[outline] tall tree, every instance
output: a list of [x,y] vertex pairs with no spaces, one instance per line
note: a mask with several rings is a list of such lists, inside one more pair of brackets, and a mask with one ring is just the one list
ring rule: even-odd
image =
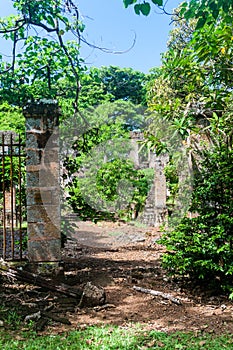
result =
[[146,93],[145,84],[147,79],[147,75],[139,71],[135,71],[131,68],[122,68],[114,66],[110,66],[108,67],[94,68],[93,66],[89,71],[82,75],[80,80],[81,86],[79,101],[79,105],[81,109],[91,106],[96,106],[99,104],[109,101],[113,102],[119,100],[128,101],[133,103],[136,105],[146,103]]
[[[1,92],[1,97],[9,99],[12,94],[16,98],[15,90],[19,90],[23,95],[16,99],[16,103],[24,102],[24,96],[29,97],[37,90],[36,96],[49,96],[53,97],[62,93],[65,94],[65,90],[61,92],[57,88],[57,84],[64,76],[72,80],[75,85],[75,96],[74,105],[77,110],[77,101],[80,88],[79,81],[80,70],[79,49],[81,37],[81,33],[84,28],[79,19],[79,13],[78,8],[72,0],[51,0],[45,1],[29,0],[16,0],[12,1],[16,14],[1,19],[0,24],[0,34],[6,39],[12,40],[12,62],[7,62],[1,61],[1,73],[2,77]],[[71,34],[75,40],[70,42],[66,40],[66,34]],[[18,49],[19,45],[23,50]]]
[[100,80],[104,87],[105,92],[112,95],[114,100],[121,99],[125,101],[129,101],[137,105],[142,103],[145,104],[145,86],[146,76],[143,72],[135,71],[131,68],[122,68],[114,66],[109,67],[104,67],[100,68],[99,75]]

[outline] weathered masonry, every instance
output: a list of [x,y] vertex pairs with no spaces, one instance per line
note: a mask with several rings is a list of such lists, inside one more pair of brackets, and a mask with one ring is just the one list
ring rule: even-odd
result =
[[37,102],[28,104],[24,109],[23,113],[26,118],[26,169],[27,173],[26,178],[27,188],[26,192],[27,196],[27,211],[28,233],[28,255],[29,261],[38,262],[51,262],[60,260],[61,243],[60,220],[60,199],[59,166],[59,138],[58,129],[60,112],[56,101],[50,100],[42,100]]
[[153,168],[155,172],[154,180],[151,188],[147,197],[145,207],[142,214],[139,219],[140,221],[149,226],[153,226],[158,227],[166,221],[167,211],[166,201],[167,199],[167,193],[166,178],[164,172],[164,168],[168,161],[168,156],[159,156],[159,157],[154,154],[152,154],[150,161],[149,167]]
[[147,155],[142,156],[139,151],[139,145],[138,141],[144,140],[144,135],[140,132],[131,132],[132,150],[130,156],[134,163],[137,168],[150,168],[154,169],[154,179],[150,190],[147,197],[144,210],[139,216],[138,220],[149,226],[159,226],[166,221],[167,211],[166,201],[167,199],[167,193],[166,178],[164,172],[164,168],[168,162],[168,156],[166,155],[157,156],[154,152],[148,151]]

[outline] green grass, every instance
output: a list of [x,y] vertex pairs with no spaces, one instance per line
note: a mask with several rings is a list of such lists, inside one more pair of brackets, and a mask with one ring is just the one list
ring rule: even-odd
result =
[[0,349],[3,350],[53,350],[84,350],[88,349],[93,350],[135,350],[158,349],[174,350],[179,349],[198,350],[203,349],[214,350],[233,349],[233,335],[224,335],[218,336],[200,333],[197,337],[190,333],[177,333],[169,335],[168,334],[154,331],[149,332],[141,331],[140,326],[131,328],[127,328],[106,326],[100,327],[95,326],[89,327],[84,330],[78,330],[60,335],[49,335],[39,336],[32,332],[23,333],[13,336],[0,330]]

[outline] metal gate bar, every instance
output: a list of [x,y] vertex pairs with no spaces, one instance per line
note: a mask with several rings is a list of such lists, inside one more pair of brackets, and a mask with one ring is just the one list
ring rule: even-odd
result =
[[[22,157],[24,156],[22,150],[22,142],[19,136],[12,132],[1,132],[0,149],[0,156],[2,159],[1,163],[2,167],[1,177],[2,199],[2,239],[2,255],[3,259],[18,260],[22,260],[23,256],[23,245],[22,212]],[[16,196],[18,200],[16,204]],[[1,250],[0,255],[1,257]]]
[[6,212],[5,193],[5,155],[5,136],[6,135],[2,134],[2,153],[1,151],[2,157],[2,182],[3,200],[3,215],[2,213],[3,219],[3,259],[7,258],[6,257]]
[[[22,260],[22,254],[23,250],[22,245],[22,170],[21,172],[22,168],[21,157],[22,157],[21,150],[21,139],[19,135],[19,179],[18,183],[19,189],[19,218],[17,214],[16,216],[16,224],[17,226],[18,222],[19,219],[19,229],[20,247],[20,260]],[[17,221],[17,217],[18,219]]]
[[12,133],[10,136],[10,189],[11,197],[10,195],[11,205],[11,211],[10,216],[11,214],[11,223],[10,221],[11,227],[11,258],[14,259],[14,213],[14,200],[13,195],[14,197],[13,184],[13,146]]

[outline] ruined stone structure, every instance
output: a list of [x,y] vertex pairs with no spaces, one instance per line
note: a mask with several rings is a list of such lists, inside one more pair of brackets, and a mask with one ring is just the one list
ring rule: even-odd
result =
[[149,163],[149,167],[153,168],[155,172],[154,180],[148,195],[143,213],[140,216],[139,220],[146,225],[158,227],[165,222],[167,214],[166,199],[167,195],[166,178],[164,174],[164,168],[168,160],[168,156],[156,156],[155,154],[151,154],[150,162]]
[[28,104],[24,109],[24,115],[26,118],[26,149],[27,189],[27,211],[28,233],[28,252],[29,260],[34,262],[51,261],[60,261],[61,240],[60,223],[60,195],[59,172],[59,139],[58,135],[59,113],[59,109],[56,101],[48,100],[42,100],[38,102]]
[[166,204],[167,190],[166,183],[166,179],[164,173],[164,168],[168,161],[168,156],[166,155],[157,156],[156,154],[145,149],[144,153],[139,152],[140,148],[140,144],[139,141],[143,141],[144,137],[143,133],[139,132],[131,132],[132,148],[130,157],[134,163],[136,168],[150,168],[154,169],[155,174],[153,182],[147,198],[144,210],[139,216],[139,220],[143,223],[150,226],[158,226],[162,224],[166,219],[167,211]]

